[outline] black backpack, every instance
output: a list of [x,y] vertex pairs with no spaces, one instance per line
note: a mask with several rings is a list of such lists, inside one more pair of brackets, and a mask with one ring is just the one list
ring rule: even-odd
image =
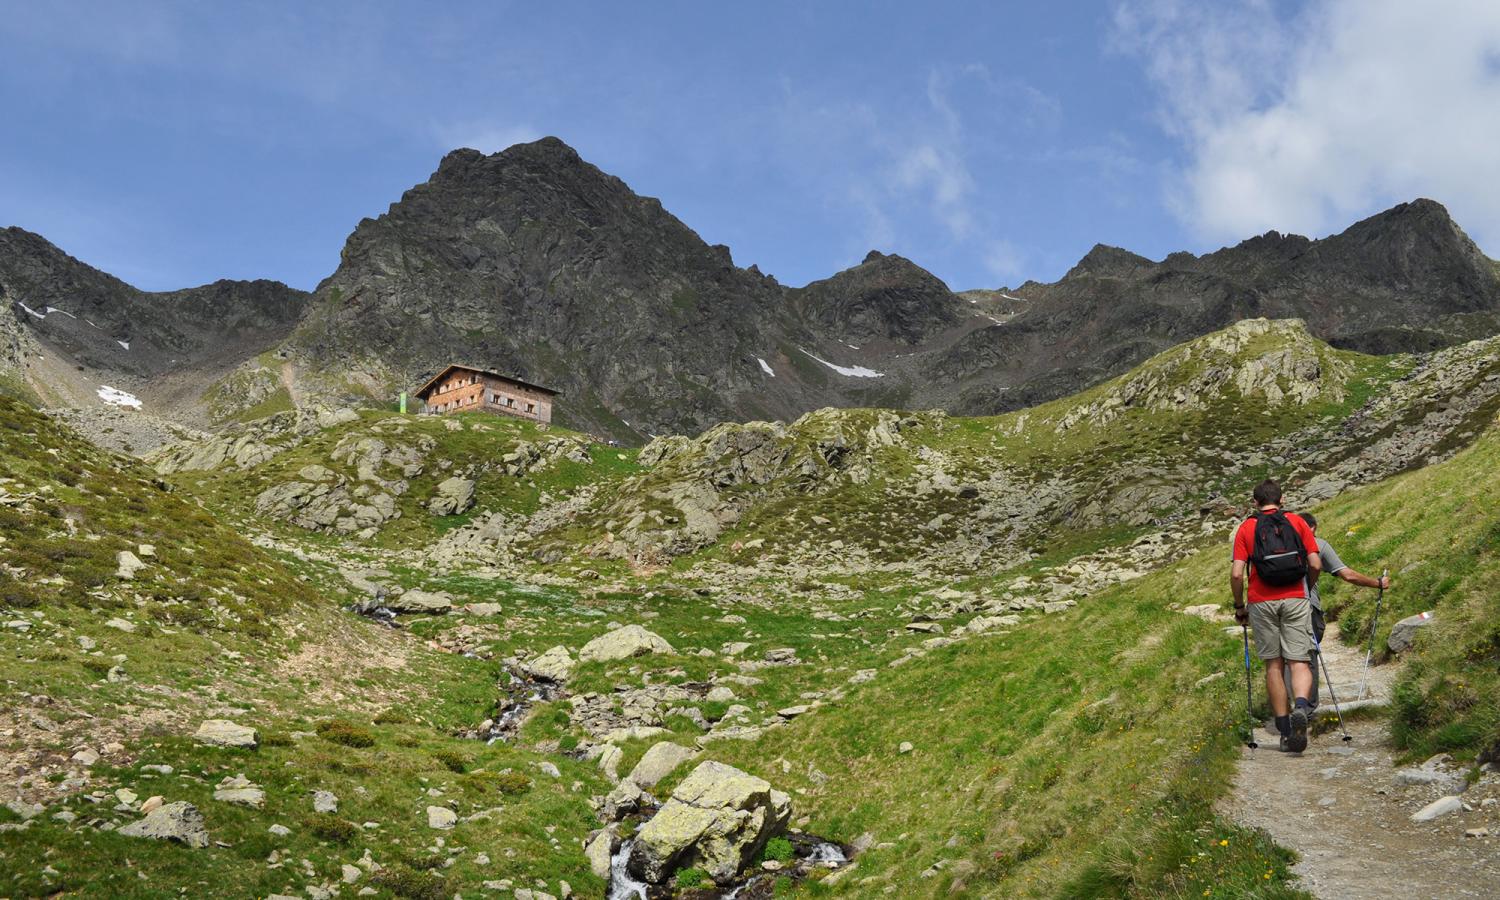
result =
[[1271,512],[1257,512],[1253,548],[1250,560],[1258,579],[1269,586],[1289,586],[1304,580],[1309,572],[1305,548],[1300,536],[1283,511],[1276,510]]

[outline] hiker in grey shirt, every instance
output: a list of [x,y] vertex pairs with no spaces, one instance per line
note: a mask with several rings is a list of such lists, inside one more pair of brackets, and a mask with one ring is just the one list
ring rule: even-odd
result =
[[[1374,578],[1361,574],[1345,564],[1327,540],[1317,536],[1317,521],[1314,515],[1300,512],[1301,517],[1313,531],[1319,548],[1319,554],[1323,563],[1322,572],[1359,586],[1388,589],[1390,581],[1389,577]],[[1322,642],[1326,625],[1317,582],[1309,584],[1309,598],[1312,609],[1312,626],[1316,640],[1313,652],[1317,653]],[[1313,708],[1318,705],[1319,667],[1314,659],[1313,670],[1313,682],[1309,700]]]

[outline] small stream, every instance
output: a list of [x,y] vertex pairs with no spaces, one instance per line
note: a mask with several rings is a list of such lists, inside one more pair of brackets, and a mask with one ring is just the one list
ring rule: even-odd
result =
[[463,736],[484,741],[488,744],[497,741],[508,741],[515,736],[533,706],[538,703],[551,701],[565,694],[562,685],[543,679],[529,678],[507,669],[500,687],[500,696],[487,726],[465,732]]
[[[749,900],[753,897],[770,897],[775,881],[780,877],[801,878],[814,868],[838,868],[850,862],[844,850],[838,844],[795,832],[791,836],[797,856],[785,869],[773,872],[749,869],[744,881],[719,889],[718,900]],[[668,886],[653,886],[632,877],[627,868],[630,854],[636,842],[634,838],[623,841],[612,855],[607,900],[647,900],[673,896]],[[695,892],[694,896],[710,896]]]
[[622,842],[611,859],[610,876],[607,900],[649,900],[648,885],[631,877],[626,869],[630,853],[635,843],[634,838]]

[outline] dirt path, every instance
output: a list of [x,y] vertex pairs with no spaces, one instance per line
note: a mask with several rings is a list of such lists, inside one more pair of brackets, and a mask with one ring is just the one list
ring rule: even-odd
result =
[[[1237,822],[1266,830],[1277,842],[1296,851],[1302,857],[1293,870],[1301,879],[1303,888],[1324,899],[1500,897],[1500,775],[1489,771],[1460,795],[1469,808],[1420,824],[1409,817],[1437,798],[1461,792],[1463,770],[1434,761],[1425,767],[1447,783],[1410,785],[1397,781],[1398,769],[1386,741],[1387,725],[1382,716],[1347,724],[1353,740],[1345,744],[1336,729],[1315,737],[1304,755],[1279,753],[1275,733],[1258,729],[1259,750],[1244,749],[1232,794],[1224,799],[1223,812]],[[1356,694],[1364,654],[1330,640],[1325,648],[1338,697],[1347,704]],[[1387,699],[1396,666],[1371,668],[1369,694]],[[1470,838],[1464,832],[1487,827],[1490,836]],[[1320,711],[1333,709],[1325,690]],[[1257,667],[1257,695],[1265,690]]]

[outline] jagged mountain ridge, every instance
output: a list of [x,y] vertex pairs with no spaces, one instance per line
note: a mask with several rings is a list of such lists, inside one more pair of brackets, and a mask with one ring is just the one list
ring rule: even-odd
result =
[[[592,165],[555,137],[488,154],[459,149],[380,217],[361,221],[347,241],[338,268],[310,297],[271,282],[228,282],[167,294],[146,294],[70,258],[35,235],[9,228],[0,244],[0,285],[17,325],[88,375],[174,383],[164,413],[210,409],[215,419],[303,402],[385,402],[454,360],[492,368],[562,389],[561,423],[634,442],[659,433],[700,431],[721,421],[787,419],[824,406],[940,407],[961,415],[1003,412],[1064,396],[1116,375],[1174,345],[1246,318],[1299,318],[1336,346],[1373,352],[1425,351],[1500,331],[1500,273],[1435,201],[1401,204],[1320,241],[1272,232],[1203,256],[1177,252],[1158,262],[1118,248],[1097,246],[1056,283],[958,293],[910,260],[873,251],[858,265],[802,287],[785,287],[753,266],[741,269],[723,245],[710,245],[653,200]],[[84,309],[98,329],[55,314],[42,319],[23,312],[22,303]],[[6,352],[25,356],[15,336]],[[274,347],[285,362],[260,356]]]
[[1119,248],[1097,245],[1057,283],[1028,282],[1016,289],[1031,305],[1005,325],[977,332],[934,361],[929,371],[934,379],[968,384],[949,405],[968,413],[1017,408],[1048,400],[1117,372],[1171,346],[1236,321],[1256,317],[1304,319],[1314,334],[1339,347],[1370,353],[1427,351],[1490,335],[1500,329],[1500,268],[1480,251],[1439,203],[1421,198],[1360,221],[1339,234],[1318,240],[1272,232],[1202,256],[1174,252],[1159,263]]
[[658,432],[702,430],[718,421],[790,417],[821,406],[891,405],[983,415],[1058,398],[1113,376],[1169,347],[1249,317],[1304,318],[1315,334],[1343,347],[1371,352],[1427,350],[1494,333],[1500,320],[1500,274],[1437,202],[1422,200],[1396,207],[1322,241],[1271,233],[1201,257],[1179,252],[1158,263],[1120,248],[1097,247],[1057,283],[960,295],[909,259],[873,252],[859,265],[803,287],[785,287],[754,269],[735,266],[726,247],[709,245],[659,205],[589,164],[558,139],[549,138],[489,156],[466,150],[449,154],[430,181],[413,189],[383,217],[362,223],[351,238],[338,271],[318,289],[322,302],[290,343],[305,372],[368,369],[371,384],[409,383],[453,358],[473,360],[564,388],[563,420],[578,427],[638,439]]
[[[11,336],[7,362],[24,370],[29,364],[55,358],[94,376],[147,392],[164,377],[178,382],[202,372],[206,384],[286,338],[302,315],[309,294],[271,280],[225,281],[169,292],[145,292],[77,260],[40,236],[15,227],[0,230],[0,297],[12,322],[5,323],[9,333],[24,323],[24,336]],[[47,400],[66,404],[70,396],[49,394],[48,375],[33,375],[29,380]]]

